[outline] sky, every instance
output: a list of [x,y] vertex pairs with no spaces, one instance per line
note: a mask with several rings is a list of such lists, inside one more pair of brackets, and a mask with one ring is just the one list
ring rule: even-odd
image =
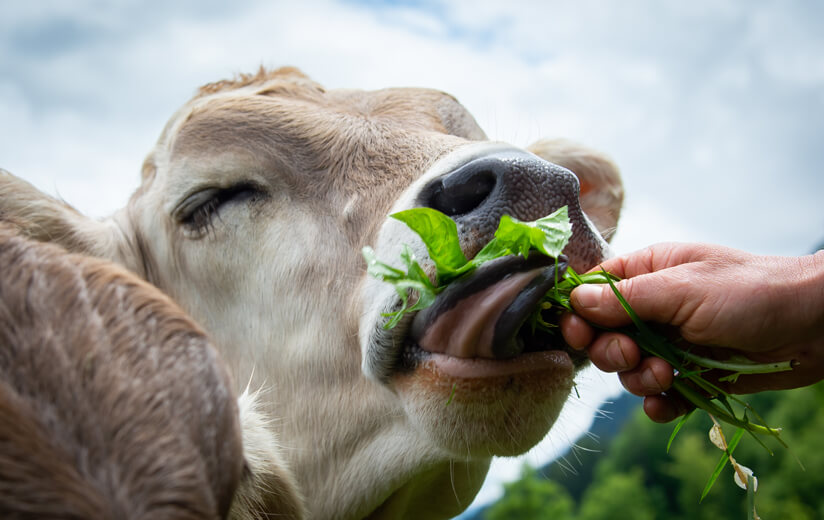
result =
[[[169,117],[203,84],[266,66],[294,65],[328,88],[432,87],[452,93],[467,107],[490,138],[524,146],[545,136],[573,139],[607,153],[621,167],[626,193],[623,216],[612,245],[619,255],[659,241],[696,241],[718,243],[762,254],[803,255],[824,244],[824,139],[824,4],[812,1],[702,0],[662,2],[657,0],[595,1],[458,0],[388,1],[247,1],[190,0],[181,2],[68,0],[0,3],[0,166],[91,215],[100,218],[123,206],[139,182],[140,165]],[[603,399],[619,391],[614,378],[591,370],[583,376],[581,399],[573,398],[557,432],[529,455],[532,464],[550,458],[586,427]],[[516,477],[523,459],[496,461],[480,502],[499,495],[501,481]]]

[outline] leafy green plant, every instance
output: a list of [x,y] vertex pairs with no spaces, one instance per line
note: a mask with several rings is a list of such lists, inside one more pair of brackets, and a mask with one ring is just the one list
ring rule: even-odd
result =
[[[471,260],[467,260],[462,251],[455,222],[442,213],[430,208],[416,208],[389,215],[404,223],[420,236],[436,269],[436,280],[433,284],[408,246],[404,246],[400,259],[407,270],[397,268],[378,260],[372,248],[366,245],[362,251],[370,275],[394,286],[402,302],[402,308],[385,316],[391,318],[383,327],[390,330],[407,314],[426,308],[433,303],[436,296],[451,282],[473,271],[482,264],[500,257],[519,254],[526,257],[533,250],[550,257],[557,258],[567,243],[572,233],[566,205],[549,216],[530,222],[522,222],[508,216],[503,216],[493,239]],[[415,303],[410,305],[409,290],[416,293]]]
[[[369,274],[394,286],[402,302],[401,309],[385,315],[388,319],[385,328],[395,327],[405,315],[418,311],[431,305],[439,293],[452,282],[467,275],[486,262],[508,255],[542,254],[557,260],[572,235],[572,229],[566,206],[552,214],[532,222],[523,222],[508,216],[503,216],[492,240],[471,260],[465,257],[460,246],[456,225],[448,216],[430,208],[416,208],[397,213],[390,216],[403,222],[420,236],[436,269],[436,280],[431,281],[408,246],[404,246],[400,259],[406,270],[379,261],[371,248],[365,247],[363,251]],[[756,374],[792,370],[792,362],[758,364],[742,357],[732,357],[726,360],[718,360],[700,356],[678,346],[683,341],[667,339],[641,320],[615,286],[617,278],[603,270],[580,274],[568,267],[552,288],[548,291],[524,325],[551,333],[557,328],[551,317],[564,312],[574,312],[569,300],[572,290],[579,285],[593,283],[608,284],[634,324],[616,330],[633,338],[646,355],[659,357],[668,362],[676,371],[673,388],[695,407],[738,429],[730,446],[723,448],[725,452],[704,491],[702,498],[706,495],[728,460],[734,461],[731,452],[745,431],[771,453],[761,437],[771,437],[786,447],[780,436],[781,430],[770,426],[745,402],[704,377],[708,370],[722,370],[730,373],[718,379],[733,381],[742,374]],[[670,438],[667,449],[685,422],[692,414],[686,414],[676,426]],[[416,295],[411,303],[410,290]]]

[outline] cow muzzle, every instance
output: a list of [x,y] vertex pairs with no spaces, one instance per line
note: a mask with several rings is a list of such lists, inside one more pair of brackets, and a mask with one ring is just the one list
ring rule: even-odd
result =
[[550,214],[563,206],[567,206],[573,227],[573,235],[565,251],[573,268],[582,272],[603,260],[607,246],[583,212],[579,204],[579,181],[572,172],[529,153],[517,150],[499,152],[474,158],[450,172],[428,182],[417,197],[416,205],[435,209],[451,217],[456,223],[463,248],[468,258],[472,257],[492,238],[502,216],[507,215],[526,221],[532,221]]
[[[508,360],[527,353],[562,350],[579,366],[586,361],[582,354],[568,348],[560,336],[522,329],[522,325],[543,296],[563,275],[568,263],[576,270],[586,270],[603,259],[606,245],[581,210],[578,202],[579,184],[574,173],[522,151],[504,151],[475,158],[426,183],[417,199],[417,205],[434,208],[454,219],[466,256],[470,258],[492,239],[501,217],[506,214],[525,221],[535,220],[567,205],[573,226],[573,236],[560,262],[536,254],[527,259],[517,256],[502,258],[481,267],[470,276],[447,287],[430,307],[418,313],[412,322],[401,367],[412,370],[426,354],[441,354],[453,359],[450,364],[462,366],[460,373],[472,377],[479,373],[509,372],[513,367],[501,363],[498,370],[489,371],[489,363],[471,363],[472,360]],[[411,355],[419,350],[420,356]]]
[[[585,363],[584,355],[568,348],[559,334],[525,334],[521,326],[534,307],[567,266],[583,273],[606,258],[608,246],[582,211],[578,200],[579,182],[572,172],[524,151],[498,147],[487,153],[464,154],[456,161],[440,161],[407,191],[393,210],[415,207],[429,207],[445,213],[455,221],[462,248],[467,258],[471,258],[492,239],[501,217],[507,215],[526,221],[537,220],[564,206],[568,207],[573,233],[561,263],[533,254],[530,258],[504,257],[483,266],[468,277],[454,283],[440,294],[434,305],[403,321],[392,331],[378,330],[384,321],[375,312],[370,337],[364,345],[364,369],[368,375],[385,382],[396,372],[410,373],[425,362],[433,362],[452,376],[466,378],[509,375],[559,363],[578,368]],[[426,250],[417,237],[403,225],[390,219],[384,226],[377,244],[378,257],[398,258],[397,250],[404,244],[410,245],[426,270],[434,277],[434,267],[428,260]],[[393,291],[386,285],[381,312],[395,311],[400,303]]]

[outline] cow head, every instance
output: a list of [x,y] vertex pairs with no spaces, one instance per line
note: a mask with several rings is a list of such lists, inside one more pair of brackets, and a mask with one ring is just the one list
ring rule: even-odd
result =
[[583,272],[605,258],[606,244],[593,223],[605,234],[615,228],[623,194],[616,167],[599,154],[564,141],[538,142],[531,152],[488,140],[469,113],[450,95],[426,89],[326,90],[294,69],[280,69],[207,85],[171,119],[143,166],[143,183],[124,209],[103,222],[92,222],[8,175],[0,181],[0,214],[39,239],[57,240],[78,251],[114,259],[160,287],[209,330],[239,385],[261,388],[259,399],[271,436],[258,440],[263,427],[244,424],[247,459],[252,453],[260,470],[277,458],[293,471],[311,513],[320,517],[413,516],[433,518],[453,516],[467,506],[481,484],[491,456],[519,454],[535,444],[551,427],[570,391],[574,374],[584,361],[556,341],[543,341],[497,359],[493,343],[471,335],[447,346],[437,335],[425,337],[412,329],[493,327],[502,312],[541,270],[507,261],[477,274],[477,281],[418,326],[412,317],[386,332],[382,313],[398,308],[395,290],[367,277],[360,249],[373,244],[380,259],[392,262],[406,243],[423,259],[424,247],[405,226],[387,217],[394,211],[421,206],[437,208],[455,219],[465,254],[470,258],[490,239],[502,214],[533,221],[567,204],[575,231],[566,252],[573,268]]

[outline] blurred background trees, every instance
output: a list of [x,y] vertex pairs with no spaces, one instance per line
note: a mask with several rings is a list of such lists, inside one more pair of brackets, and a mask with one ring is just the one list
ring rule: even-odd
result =
[[[496,520],[511,519],[600,520],[613,519],[628,513],[635,520],[666,518],[670,520],[713,520],[746,517],[746,493],[733,483],[732,469],[728,465],[704,500],[699,503],[700,496],[722,453],[707,439],[711,423],[703,412],[694,414],[681,430],[667,453],[666,446],[675,423],[662,425],[651,422],[636,405],[624,425],[613,437],[579,439],[577,448],[563,459],[541,469],[524,468],[521,479],[506,486],[505,494],[499,501],[473,516],[478,519]],[[813,520],[824,517],[824,383],[791,391],[763,393],[744,397],[770,425],[783,428],[782,436],[790,449],[768,441],[772,455],[748,435],[744,437],[735,452],[736,459],[753,470],[759,481],[756,503],[758,512],[763,519]],[[728,439],[734,432],[732,428],[724,428]]]

